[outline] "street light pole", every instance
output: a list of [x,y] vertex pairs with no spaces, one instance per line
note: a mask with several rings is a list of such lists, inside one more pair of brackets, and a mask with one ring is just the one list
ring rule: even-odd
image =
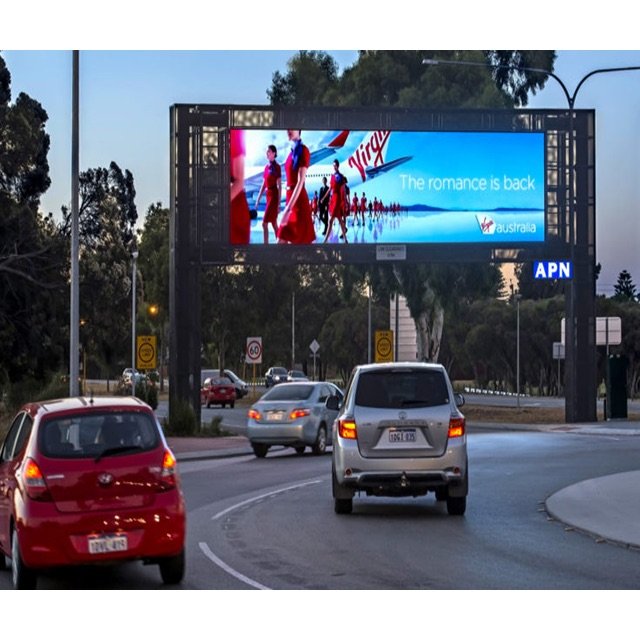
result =
[[[503,64],[496,64],[456,60],[444,60],[424,59],[422,64],[433,65],[442,65],[472,66],[493,69],[504,69],[518,71],[530,71],[544,74],[554,79],[560,86],[567,100],[569,124],[568,129],[568,164],[569,168],[567,220],[568,226],[568,239],[570,258],[575,274],[569,285],[569,292],[566,308],[567,312],[565,346],[565,375],[566,379],[565,392],[566,422],[577,422],[585,419],[591,419],[590,414],[595,412],[595,403],[591,413],[577,401],[577,361],[578,343],[588,329],[582,322],[580,332],[577,327],[576,308],[576,292],[584,266],[581,254],[579,264],[576,264],[577,214],[575,179],[575,149],[576,145],[574,121],[575,117],[575,101],[580,90],[586,81],[595,75],[628,71],[640,71],[640,66],[615,67],[593,70],[582,77],[572,95],[562,80],[552,71],[540,68]],[[595,256],[589,257],[594,262]],[[595,339],[593,345],[595,349]]]
[[517,293],[515,294],[516,306],[516,316],[517,320],[516,335],[516,382],[517,404],[517,408],[520,409],[520,303],[521,295]]
[[79,396],[79,326],[80,322],[79,311],[79,164],[79,51],[74,50],[72,57],[72,156],[71,169],[72,176],[71,195],[71,241],[70,264],[70,320],[69,371],[69,396]]
[[136,271],[137,263],[137,259],[139,254],[135,242],[131,253],[132,259],[132,345],[131,350],[132,366],[132,396],[135,397],[136,385],[136,283],[137,275]]

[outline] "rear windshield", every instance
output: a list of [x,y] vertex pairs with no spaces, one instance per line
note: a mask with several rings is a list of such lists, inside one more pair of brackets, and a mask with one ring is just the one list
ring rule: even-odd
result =
[[296,401],[308,399],[312,394],[314,387],[313,385],[289,384],[283,384],[274,387],[262,397],[262,400],[276,401],[279,400],[289,400]]
[[283,368],[277,368],[277,367],[272,369],[272,374],[275,375],[287,375],[287,370]]
[[442,371],[407,369],[401,370],[390,370],[364,373],[358,378],[355,402],[358,406],[381,408],[429,407],[449,404],[448,388]]
[[161,442],[155,422],[148,414],[136,412],[93,413],[86,415],[75,415],[63,418],[53,418],[42,423],[38,433],[39,448],[43,455],[54,458],[83,458],[100,456],[106,451],[113,453],[132,454],[155,449]]

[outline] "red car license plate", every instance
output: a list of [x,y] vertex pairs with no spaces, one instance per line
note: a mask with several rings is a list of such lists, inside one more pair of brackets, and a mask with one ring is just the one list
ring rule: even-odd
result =
[[128,541],[126,535],[115,535],[113,536],[99,536],[89,537],[88,541],[89,553],[92,554],[100,554],[124,551],[128,550]]

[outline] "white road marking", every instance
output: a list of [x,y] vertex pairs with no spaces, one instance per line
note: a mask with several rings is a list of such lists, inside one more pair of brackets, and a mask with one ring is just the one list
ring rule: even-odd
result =
[[[215,555],[206,542],[200,542],[199,546],[204,555],[220,568],[235,578],[252,587],[261,590],[271,590],[270,588],[246,576],[235,570]],[[323,480],[313,480],[263,494],[236,504],[215,514],[211,520],[217,520],[232,511],[261,500],[287,491],[315,484],[321,483]]]

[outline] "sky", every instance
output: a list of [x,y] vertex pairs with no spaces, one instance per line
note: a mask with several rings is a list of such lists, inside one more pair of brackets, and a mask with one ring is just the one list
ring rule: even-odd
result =
[[[295,50],[224,51],[80,50],[80,169],[108,165],[112,160],[135,175],[138,213],[142,216],[153,202],[169,205],[169,107],[175,103],[268,104],[267,90],[276,70],[284,71]],[[640,71],[593,76],[580,89],[574,106],[596,110],[596,177],[597,261],[603,264],[597,292],[611,295],[620,270],[626,269],[640,286],[640,254],[635,247],[640,235],[639,211],[640,207]],[[71,52],[67,50],[9,50],[1,51],[12,77],[12,99],[22,91],[41,102],[50,117],[46,127],[51,139],[49,160],[52,185],[42,199],[42,210],[58,214],[62,205],[69,205],[71,189]],[[640,65],[640,51],[559,50],[554,72],[572,92],[583,76],[593,69]],[[530,98],[529,108],[564,108],[567,102],[558,83],[550,79],[542,91]],[[357,60],[356,50],[328,50],[342,70]]]

